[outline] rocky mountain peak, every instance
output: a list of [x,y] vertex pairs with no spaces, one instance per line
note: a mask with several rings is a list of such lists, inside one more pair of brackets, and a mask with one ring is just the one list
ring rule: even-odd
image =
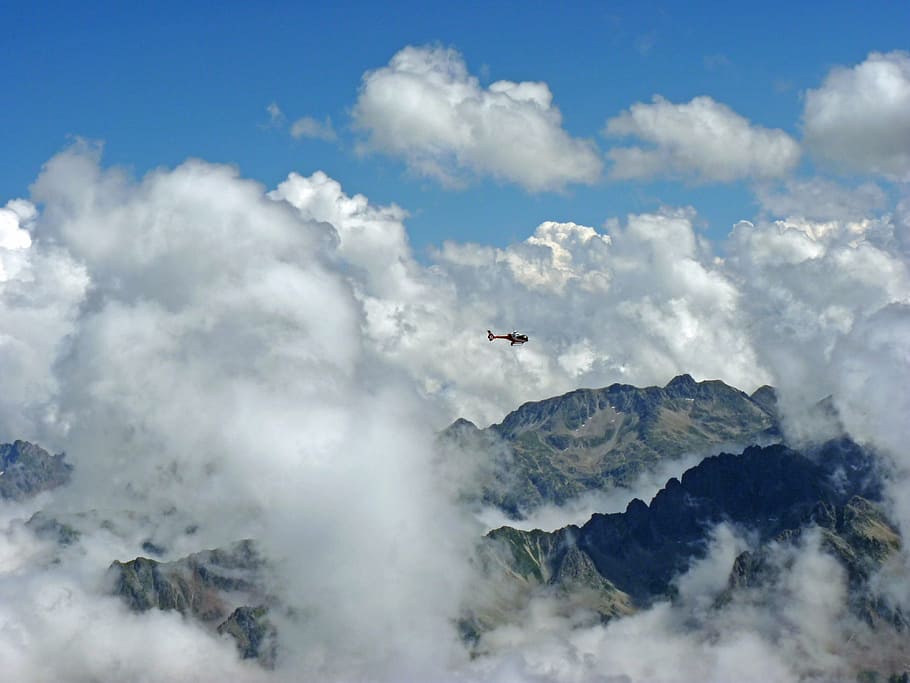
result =
[[679,393],[686,392],[690,393],[697,385],[692,376],[686,373],[675,377],[665,386],[665,390],[672,393]]
[[42,491],[52,489],[68,482],[71,475],[72,466],[64,461],[64,454],[52,455],[39,446],[26,441],[17,440],[12,443],[0,444],[0,498],[21,500],[37,494]]
[[[458,420],[443,435],[464,445],[468,437],[488,435],[487,444],[497,443],[498,449],[490,448],[489,458],[505,458],[508,471],[514,474],[509,485],[491,479],[482,497],[515,516],[546,502],[560,503],[586,491],[628,483],[663,460],[676,458],[689,453],[706,453],[718,447],[734,444],[764,443],[778,439],[776,415],[744,393],[718,380],[696,381],[686,373],[673,379],[664,387],[639,388],[625,384],[614,384],[602,389],[580,389],[542,401],[527,402],[504,417],[502,422],[480,431],[467,421]],[[470,447],[483,448],[484,438],[471,440]]]

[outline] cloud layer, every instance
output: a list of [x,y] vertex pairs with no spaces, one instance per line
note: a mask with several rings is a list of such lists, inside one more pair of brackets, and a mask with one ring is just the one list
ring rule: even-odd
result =
[[353,113],[355,125],[368,135],[362,150],[383,153],[403,159],[413,172],[433,178],[447,185],[459,185],[474,176],[489,176],[519,185],[531,191],[558,190],[572,183],[592,183],[599,178],[602,163],[593,143],[571,137],[562,127],[562,116],[553,103],[553,96],[546,83],[497,81],[485,88],[468,71],[462,56],[454,50],[437,47],[407,47],[398,52],[388,65],[365,74]]

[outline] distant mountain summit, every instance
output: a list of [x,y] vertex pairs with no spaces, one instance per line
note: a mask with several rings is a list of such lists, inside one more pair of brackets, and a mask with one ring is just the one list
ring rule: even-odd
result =
[[26,441],[18,440],[10,444],[0,444],[0,499],[21,500],[34,495],[42,491],[51,489],[67,483],[70,479],[72,466],[64,461],[65,454],[51,455],[41,447]]
[[455,421],[442,436],[466,448],[487,450],[498,459],[498,468],[485,486],[484,499],[516,516],[545,502],[561,503],[586,491],[627,484],[660,462],[690,453],[710,454],[722,447],[732,448],[779,441],[775,390],[763,386],[751,396],[718,380],[697,382],[686,373],[673,379],[664,387],[639,388],[619,383],[600,389],[580,389],[554,398],[526,403],[506,416],[502,422],[481,430],[466,420]]

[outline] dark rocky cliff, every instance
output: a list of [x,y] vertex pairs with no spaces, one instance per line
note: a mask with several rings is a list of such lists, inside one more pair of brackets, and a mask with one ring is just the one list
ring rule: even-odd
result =
[[673,594],[672,580],[706,553],[708,534],[717,523],[726,522],[751,530],[761,544],[811,526],[825,528],[827,543],[852,574],[861,577],[899,547],[899,537],[875,503],[881,495],[873,456],[851,441],[838,439],[810,452],[798,452],[781,445],[748,448],[739,455],[725,454],[709,457],[685,472],[679,480],[672,478],[649,504],[635,498],[623,513],[595,514],[583,527],[571,526],[553,532],[521,531],[507,527],[491,531],[487,539],[507,549],[504,564],[515,574],[544,583],[558,583],[562,565],[570,553],[583,552],[602,579],[639,607]]

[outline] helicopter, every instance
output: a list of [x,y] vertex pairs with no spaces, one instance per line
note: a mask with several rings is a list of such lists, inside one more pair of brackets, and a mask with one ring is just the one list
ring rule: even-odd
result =
[[494,335],[492,331],[488,330],[488,338],[491,342],[496,339],[501,339],[508,340],[511,346],[518,344],[520,345],[526,343],[529,339],[527,335],[515,331],[504,335]]

